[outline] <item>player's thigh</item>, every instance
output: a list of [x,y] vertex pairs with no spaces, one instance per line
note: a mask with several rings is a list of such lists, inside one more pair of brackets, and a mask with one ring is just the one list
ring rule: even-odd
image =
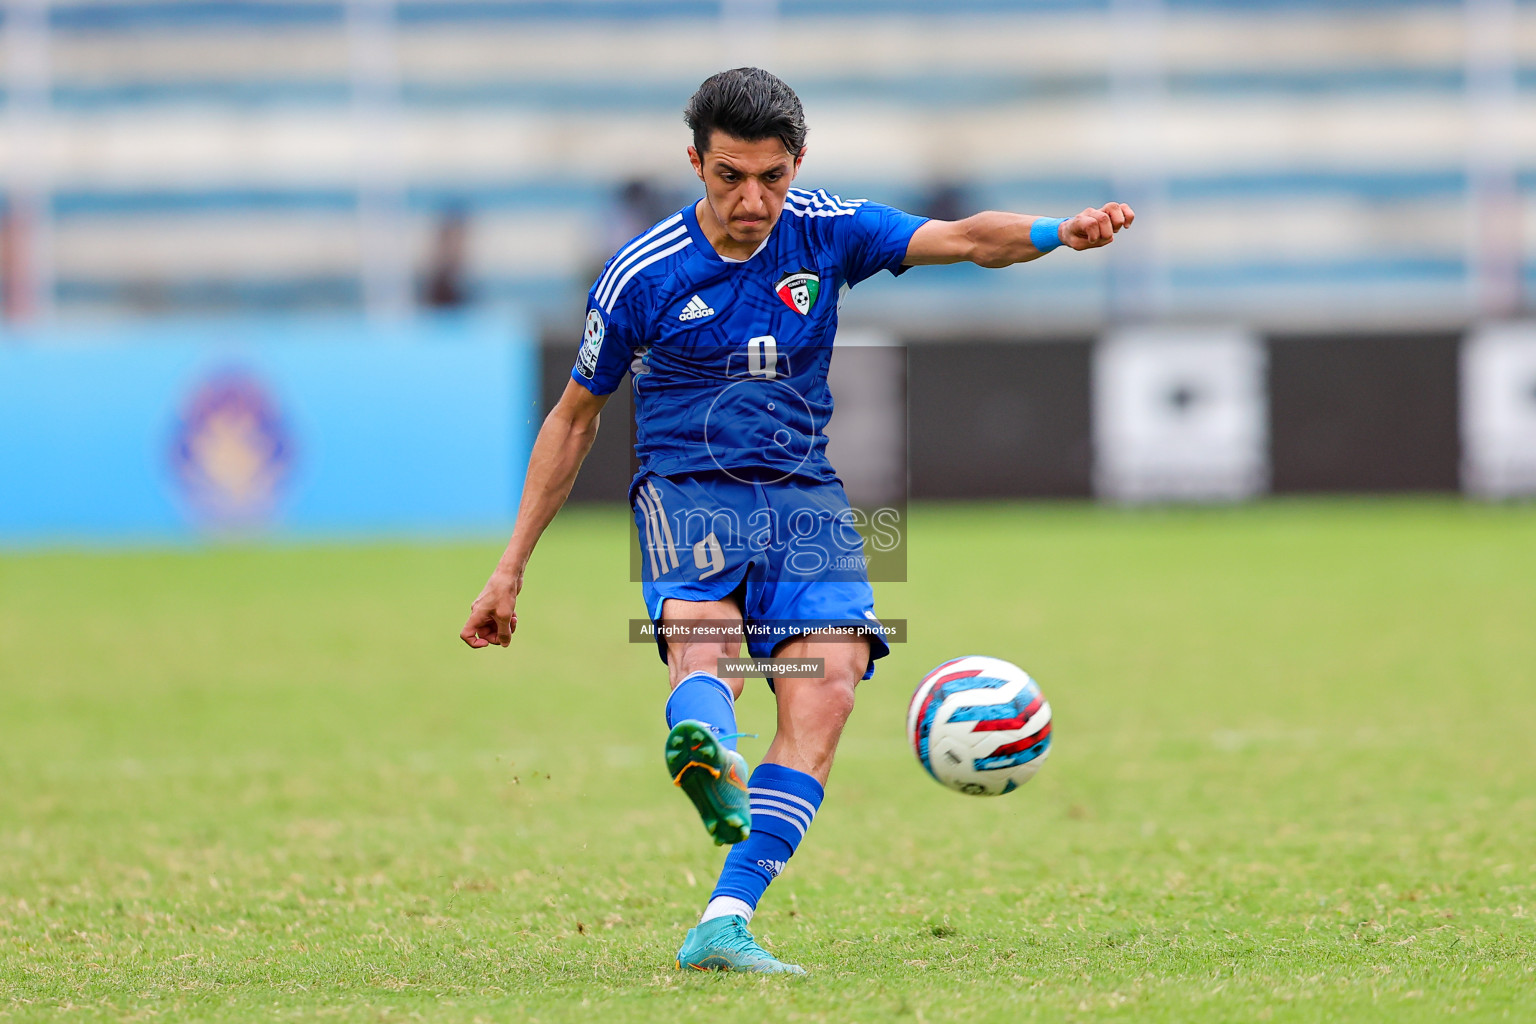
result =
[[873,661],[890,653],[874,611],[874,595],[868,579],[861,535],[854,529],[851,509],[840,483],[791,482],[768,489],[768,500],[782,546],[776,546],[761,580],[748,579],[745,595],[747,619],[752,628],[748,648],[755,657],[777,655],[791,643],[823,644],[833,678],[841,678],[849,665],[857,665],[859,677],[868,678],[873,672]]
[[[735,599],[701,601],[667,598],[662,602],[661,619],[663,626],[680,628],[678,634],[667,633],[667,661],[671,686],[675,688],[680,681],[698,670],[717,675],[719,660],[739,658],[741,654],[743,629],[743,611]],[[744,684],[743,677],[723,677],[737,698],[741,696]]]

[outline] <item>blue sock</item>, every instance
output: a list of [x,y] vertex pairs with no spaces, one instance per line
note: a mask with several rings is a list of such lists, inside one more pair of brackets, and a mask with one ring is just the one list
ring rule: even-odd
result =
[[734,696],[726,683],[717,677],[701,670],[689,675],[674,688],[666,704],[666,719],[669,729],[681,721],[691,719],[705,723],[727,749],[736,750],[735,738],[723,738],[737,732],[734,708]]
[[749,784],[752,817],[750,834],[747,839],[731,847],[702,921],[728,915],[742,916],[748,921],[769,884],[784,868],[802,840],[823,800],[823,786],[812,776],[777,764],[763,763],[752,773]]

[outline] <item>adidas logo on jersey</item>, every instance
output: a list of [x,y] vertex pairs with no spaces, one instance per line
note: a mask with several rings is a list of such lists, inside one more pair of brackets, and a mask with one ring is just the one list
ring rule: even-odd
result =
[[679,320],[686,322],[715,315],[716,311],[702,300],[696,293],[688,302],[679,315]]

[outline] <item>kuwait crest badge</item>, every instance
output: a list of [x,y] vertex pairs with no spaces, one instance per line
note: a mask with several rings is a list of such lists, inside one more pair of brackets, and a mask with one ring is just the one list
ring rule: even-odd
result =
[[815,304],[819,291],[819,279],[818,275],[802,267],[799,271],[785,275],[775,286],[776,293],[790,308],[803,315],[807,315]]

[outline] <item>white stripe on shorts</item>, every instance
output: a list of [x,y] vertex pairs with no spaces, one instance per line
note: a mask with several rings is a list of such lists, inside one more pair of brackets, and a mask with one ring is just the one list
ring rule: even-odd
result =
[[649,556],[653,580],[658,579],[661,574],[657,556],[657,541],[654,520],[654,512],[651,507],[648,497],[642,488],[636,495],[637,505],[644,515],[647,552]]
[[666,545],[666,553],[663,559],[664,563],[669,560],[671,569],[679,568],[680,564],[677,554],[674,540],[663,503],[661,494],[652,481],[647,481],[642,489],[648,491],[654,501]]

